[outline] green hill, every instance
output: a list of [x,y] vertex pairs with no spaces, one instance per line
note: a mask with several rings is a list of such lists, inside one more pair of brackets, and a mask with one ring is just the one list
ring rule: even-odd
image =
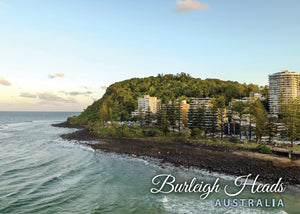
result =
[[86,109],[78,116],[73,118],[69,118],[68,121],[73,124],[87,125],[90,122],[94,122],[100,120],[100,109],[102,108],[101,112],[105,112],[105,117],[112,117],[109,119],[118,120],[126,120],[130,118],[130,113],[137,108],[137,102],[139,97],[148,94],[151,96],[156,96],[164,102],[170,99],[182,97],[188,100],[192,97],[216,97],[222,95],[226,97],[227,104],[232,98],[239,98],[249,96],[249,92],[257,92],[261,91],[266,96],[267,90],[260,89],[257,85],[251,84],[242,84],[232,81],[224,81],[217,79],[207,79],[203,80],[199,78],[194,78],[187,74],[182,73],[175,75],[170,74],[166,75],[158,75],[157,77],[135,78],[114,83],[108,87],[102,98],[96,101]]

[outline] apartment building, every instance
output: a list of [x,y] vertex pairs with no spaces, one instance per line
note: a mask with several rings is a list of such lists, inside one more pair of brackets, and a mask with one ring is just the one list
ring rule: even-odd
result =
[[296,99],[300,100],[300,73],[290,72],[287,70],[283,70],[283,71],[269,75],[269,105],[270,113],[275,114],[279,113],[279,107],[281,94],[282,94],[283,102],[288,100],[291,99]]
[[[190,102],[190,109],[194,109],[193,110],[195,113],[194,117],[195,116],[196,117],[199,108],[203,108],[204,110],[203,114],[204,114],[203,122],[203,126],[207,127],[210,126],[211,126],[211,122],[214,121],[216,127],[219,127],[221,123],[225,123],[226,121],[226,109],[213,109],[212,107],[211,98],[207,97],[205,98],[192,98]],[[187,122],[191,125],[196,118],[193,117],[192,120]]]
[[185,100],[181,102],[182,119],[182,123],[185,125],[189,124],[188,123],[188,112],[190,108],[190,104],[187,104]]
[[156,114],[160,107],[160,100],[155,97],[151,97],[150,95],[144,95],[144,97],[140,98],[138,98],[138,109],[132,112],[132,116],[137,116],[141,113],[145,113],[149,110],[151,111],[149,112]]
[[207,97],[205,98],[192,98],[190,102],[190,108],[197,109],[200,107],[209,108],[211,105],[211,98]]

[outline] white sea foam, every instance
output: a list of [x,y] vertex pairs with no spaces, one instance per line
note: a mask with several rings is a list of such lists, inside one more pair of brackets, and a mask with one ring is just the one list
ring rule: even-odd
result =
[[0,131],[2,129],[3,130],[8,128],[8,125],[6,124],[0,124]]
[[[13,136],[13,134],[12,133],[0,132],[0,139],[2,140],[7,139]],[[2,141],[3,143],[5,142],[3,141]]]
[[[231,181],[235,180],[237,176],[233,175],[228,175],[223,173],[213,172],[208,171],[204,169],[200,169],[196,167],[189,167],[189,168],[182,166],[175,166],[174,164],[167,162],[162,163],[161,159],[145,156],[141,156],[135,157],[131,155],[125,154],[109,153],[112,155],[118,156],[118,158],[122,158],[128,160],[137,162],[141,162],[145,165],[150,165],[155,168],[157,168],[161,170],[167,171],[171,173],[175,173],[180,176],[185,177],[189,176],[190,178],[192,174],[192,176],[210,178],[211,180],[215,180],[215,178],[219,178],[227,181]],[[248,179],[248,183],[253,183],[254,180],[250,178]],[[256,182],[257,184],[261,184],[261,182]],[[246,179],[240,179],[243,181]]]
[[[137,156],[137,158],[134,154],[128,155],[130,154],[122,154],[111,152],[107,153],[100,150],[96,150],[97,152],[102,154],[107,155],[128,161],[139,162],[157,169],[160,170],[169,172],[170,174],[174,173],[179,176],[181,177],[185,177],[193,175],[197,177],[201,177],[210,178],[211,180],[215,180],[215,178],[219,178],[230,181],[236,179],[236,176],[228,175],[220,173],[214,172],[210,172],[204,169],[201,169],[194,167],[187,168],[183,166],[175,166],[174,164],[167,162],[162,163],[162,159],[155,158],[146,156]],[[251,181],[253,180],[248,180]]]
[[168,199],[165,195],[160,201],[163,203],[168,203]]
[[78,148],[83,150],[92,151],[94,154],[95,150],[93,148],[87,145],[81,144],[79,141],[75,140],[70,140],[72,141],[65,140],[60,137],[57,138],[52,141],[55,143],[56,143],[65,148],[69,148],[73,149],[74,148]]
[[[55,188],[50,188],[49,190],[41,192],[36,193],[35,195],[42,196],[49,196],[57,194],[65,191],[81,181],[82,180],[84,176],[83,175],[79,175],[75,177],[66,178],[58,180],[60,181],[55,182]],[[56,178],[58,178],[61,176],[56,176],[50,179]]]

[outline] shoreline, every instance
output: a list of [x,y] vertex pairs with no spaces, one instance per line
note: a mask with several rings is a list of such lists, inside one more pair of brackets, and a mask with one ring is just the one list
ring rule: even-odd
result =
[[67,121],[60,123],[56,124],[52,124],[50,125],[54,127],[65,128],[74,128],[79,129],[83,129],[86,127],[79,125],[73,125],[69,123],[67,122],[69,121]]
[[163,162],[167,162],[171,163],[175,166],[194,167],[211,172],[215,172],[230,175],[240,176],[249,174],[256,175],[260,174],[260,182],[270,183],[277,182],[281,176],[284,183],[291,185],[300,185],[300,160],[291,160],[287,158],[276,155],[268,155],[262,154],[245,149],[209,144],[199,143],[188,141],[179,140],[169,141],[164,141],[134,138],[127,138],[112,136],[106,136],[94,135],[82,126],[74,126],[65,122],[60,124],[52,124],[56,127],[79,128],[81,129],[71,133],[61,135],[62,139],[84,141],[100,141],[105,143],[93,144],[87,144],[95,150],[99,149],[106,152],[113,152],[121,154],[127,154],[135,157],[142,156],[146,156],[159,159]]

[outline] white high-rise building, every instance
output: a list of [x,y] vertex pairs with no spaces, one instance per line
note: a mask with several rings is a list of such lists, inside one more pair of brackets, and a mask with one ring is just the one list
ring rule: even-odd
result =
[[131,113],[133,117],[134,116],[138,116],[141,113],[146,113],[149,109],[150,111],[150,112],[155,114],[159,110],[160,104],[160,100],[155,97],[152,97],[148,95],[144,95],[144,97],[142,98],[138,98],[138,109],[137,109]]
[[269,75],[269,105],[270,113],[279,113],[279,108],[281,93],[283,96],[283,102],[288,100],[289,99],[296,99],[300,100],[300,73],[290,72],[286,70],[283,70],[283,71]]
[[143,112],[147,112],[148,110],[149,109],[151,113],[156,113],[157,111],[157,105],[159,100],[155,97],[151,97],[148,95],[144,95],[144,97],[142,98],[138,98],[138,110]]

